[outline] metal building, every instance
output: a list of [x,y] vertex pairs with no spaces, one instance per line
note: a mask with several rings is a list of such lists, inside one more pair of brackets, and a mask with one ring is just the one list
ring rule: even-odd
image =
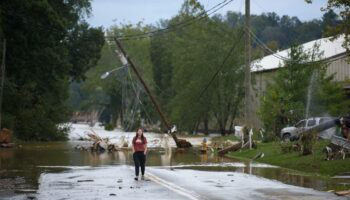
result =
[[[261,104],[260,98],[264,98],[267,83],[272,82],[272,78],[276,75],[279,69],[284,67],[284,60],[289,58],[290,49],[287,49],[254,61],[253,60],[251,67],[251,71],[254,81],[251,92],[252,96],[252,103],[250,111],[251,121],[253,127],[259,128],[263,126],[263,124],[257,114],[257,112]],[[339,37],[338,39],[331,41],[330,38],[324,38],[306,43],[302,45],[304,50],[308,51],[312,51],[315,46],[318,46],[319,52],[323,52],[322,57],[318,59],[328,63],[327,70],[327,75],[334,74],[334,81],[341,82],[345,90],[350,90],[350,57],[346,53],[346,49],[342,47],[344,41],[344,37]],[[244,115],[237,120],[239,124],[244,122]]]

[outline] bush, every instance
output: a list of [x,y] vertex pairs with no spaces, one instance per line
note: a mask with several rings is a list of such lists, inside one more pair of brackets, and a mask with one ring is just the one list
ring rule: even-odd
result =
[[280,140],[275,134],[273,131],[268,131],[270,132],[266,132],[265,131],[264,136],[262,140],[263,143],[276,142]]
[[299,141],[301,144],[301,150],[300,155],[309,155],[313,153],[313,147],[315,143],[316,145],[317,139],[317,132],[315,131],[313,131],[302,135],[299,140]]
[[113,124],[109,123],[107,123],[104,127],[105,130],[110,131],[114,130],[114,128]]

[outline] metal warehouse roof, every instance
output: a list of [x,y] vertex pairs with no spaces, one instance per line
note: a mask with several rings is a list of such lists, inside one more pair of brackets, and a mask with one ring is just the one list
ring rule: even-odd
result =
[[[342,45],[344,41],[344,36],[341,36],[335,40],[332,41],[328,40],[332,37],[326,38],[324,38],[312,41],[302,44],[304,50],[307,51],[312,51],[313,48],[315,44],[319,44],[319,51],[323,53],[323,57],[322,55],[321,60],[333,57],[333,56],[346,52],[346,50]],[[253,61],[251,67],[251,71],[254,72],[265,71],[269,70],[276,69],[279,67],[283,67],[284,63],[282,59],[277,57],[283,57],[289,59],[290,48],[285,50],[284,50],[268,56],[262,58],[258,60]]]

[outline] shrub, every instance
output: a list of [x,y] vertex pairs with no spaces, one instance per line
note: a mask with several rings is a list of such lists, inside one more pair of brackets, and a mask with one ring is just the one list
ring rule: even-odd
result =
[[104,127],[105,130],[110,131],[114,130],[114,128],[113,124],[109,123],[107,123]]
[[300,137],[299,141],[301,145],[301,150],[300,155],[309,155],[313,153],[313,151],[312,150],[314,145],[317,141],[317,132],[315,131],[313,131],[306,134],[304,134]]

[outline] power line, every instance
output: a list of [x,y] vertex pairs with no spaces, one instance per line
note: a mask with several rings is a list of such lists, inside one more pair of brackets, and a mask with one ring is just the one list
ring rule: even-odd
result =
[[[201,20],[206,18],[206,17],[215,13],[230,3],[235,0],[224,0],[211,8],[205,11],[204,11],[197,16],[189,20],[185,21],[179,23],[165,28],[138,34],[119,36],[116,38],[119,40],[134,40],[152,37],[155,35],[167,33],[189,26]],[[28,24],[32,26],[36,26],[37,29],[45,31],[49,31],[50,33],[54,32],[63,34],[63,36],[67,36],[70,30],[63,30],[58,28],[52,27],[48,27],[38,23],[35,21],[27,18],[22,15],[20,15],[17,13],[7,10],[6,11],[1,9],[2,12],[7,14],[7,16],[11,16],[19,18],[23,23]],[[97,37],[92,37],[86,36],[86,38],[80,37],[80,39],[87,41],[93,41],[97,39]],[[114,36],[105,36],[105,39],[109,39],[114,38]]]
[[[129,35],[121,36],[117,36],[118,41],[119,40],[131,40],[147,38],[152,37],[158,34],[161,34],[170,32],[175,31],[181,28],[189,26],[213,14],[230,3],[234,1],[235,0],[224,0],[224,1],[216,5],[210,9],[189,20],[182,22],[179,23],[165,28],[147,32],[142,33],[138,34]],[[109,36],[110,38],[115,36]]]
[[[169,26],[165,28],[152,31],[142,33],[138,34],[128,35],[117,37],[117,39],[121,40],[127,38],[133,37],[137,37],[147,35],[156,33],[167,30],[176,28],[178,26],[182,26],[180,25],[186,24],[192,21],[197,19],[202,16],[206,17],[210,11],[221,5],[227,1],[228,0],[224,0],[224,1],[216,5],[210,9],[201,13],[197,16],[189,20],[178,23],[172,26]],[[229,0],[232,1],[234,0]]]
[[[238,42],[234,43],[233,45],[227,54],[222,63],[216,72],[212,77],[208,84],[206,86],[201,92],[199,98],[202,97],[203,93],[207,90],[218,74],[225,65],[226,62],[231,55],[233,51],[234,51],[236,47]],[[239,36],[238,38],[241,38],[244,32],[242,31]]]
[[[130,70],[128,70],[129,75],[131,83],[136,95],[138,96],[136,96],[147,117],[152,124],[154,124],[150,116],[141,100],[140,101],[139,95],[136,94],[136,90],[134,85],[134,81],[131,75]],[[142,88],[141,87],[137,87],[141,89],[139,90],[142,91]]]
[[278,54],[279,53],[275,52],[268,47],[251,31],[253,30],[249,30],[250,33],[255,40],[257,45],[261,47],[264,50],[269,53],[271,53],[272,56],[276,57],[276,58],[286,62],[298,64],[306,64],[323,63],[327,63],[335,61],[343,58],[343,56],[341,56],[335,59],[329,59],[325,58],[320,60],[316,60],[301,62],[294,60],[291,59]]

